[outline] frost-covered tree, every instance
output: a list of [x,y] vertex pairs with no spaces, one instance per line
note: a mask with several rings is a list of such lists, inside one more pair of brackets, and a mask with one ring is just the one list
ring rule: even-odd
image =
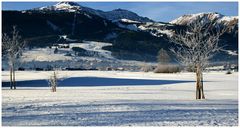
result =
[[208,23],[210,22],[206,23],[199,21],[200,22],[195,22],[191,24],[190,23],[188,27],[185,31],[177,32],[176,32],[175,36],[171,37],[172,41],[172,42],[176,43],[178,47],[176,48],[172,48],[171,50],[174,55],[176,55],[178,61],[183,64],[190,67],[194,67],[194,71],[196,72],[196,99],[205,99],[203,87],[203,73],[202,73],[204,69],[208,64],[209,59],[211,59],[214,55],[217,52],[222,49],[218,46],[219,38],[226,30],[227,29],[215,25],[214,22]]
[[56,90],[58,83],[58,78],[57,73],[55,70],[52,75],[50,77],[48,81],[50,88],[51,86],[51,91],[54,92],[56,92]]
[[161,48],[158,53],[157,59],[159,64],[166,64],[170,61],[170,57],[167,52],[167,51],[162,48]]
[[61,72],[61,68],[56,68],[56,67],[55,65],[52,72],[49,72],[49,76],[48,79],[46,79],[48,83],[48,84],[50,87],[52,92],[56,92],[57,90],[57,88],[59,84],[60,83],[64,80],[72,76],[72,74],[68,74],[66,71],[64,74]]
[[20,35],[19,36],[19,32],[16,27],[17,26],[13,26],[13,30],[10,36],[5,33],[3,33],[2,38],[2,52],[3,56],[7,58],[10,70],[10,88],[12,89],[16,89],[15,72],[17,64],[17,62],[18,62],[26,43],[25,43],[24,39],[23,41]]

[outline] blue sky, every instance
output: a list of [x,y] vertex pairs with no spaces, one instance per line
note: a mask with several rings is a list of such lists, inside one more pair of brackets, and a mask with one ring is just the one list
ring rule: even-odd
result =
[[[120,8],[129,10],[134,12],[141,16],[148,17],[154,20],[159,21],[168,22],[176,18],[185,14],[188,14],[204,12],[218,12],[224,15],[233,16],[237,16],[238,14],[238,3],[236,2],[78,2],[80,5],[89,7],[105,11],[109,11],[111,10]],[[5,10],[22,10],[51,5],[58,3],[56,2],[3,2],[2,5],[2,9]]]

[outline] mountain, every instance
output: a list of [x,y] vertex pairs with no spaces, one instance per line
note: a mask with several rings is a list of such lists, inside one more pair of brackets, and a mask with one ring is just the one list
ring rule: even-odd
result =
[[171,36],[173,36],[176,31],[184,31],[190,22],[195,22],[199,17],[204,21],[217,21],[216,23],[232,27],[231,32],[227,32],[222,36],[219,44],[227,51],[217,55],[214,60],[237,60],[237,56],[233,56],[229,54],[233,52],[237,54],[238,48],[238,18],[229,18],[217,13],[208,13],[185,15],[169,23],[160,22],[156,22],[147,18],[139,16],[135,13],[127,10],[119,9],[107,12],[82,6],[77,3],[71,2],[61,2],[54,5],[22,11],[2,11],[2,31],[5,33],[11,33],[12,26],[16,24],[19,29],[21,34],[28,43],[29,47],[46,47],[58,43],[63,34],[65,39],[61,39],[61,43],[81,42],[84,40],[106,42],[113,44],[102,48],[105,50],[111,51],[112,55],[116,58],[129,60],[152,61],[156,61],[156,57],[158,50],[162,48],[170,52],[169,48],[176,46],[170,41]]
[[[130,60],[151,61],[155,61],[157,52],[161,48],[167,49],[168,46],[170,46],[165,37],[159,38],[152,36],[149,32],[139,31],[134,31],[120,27],[114,23],[97,15],[95,15],[81,11],[76,13],[72,12],[60,11],[62,12],[50,11],[45,12],[41,11],[29,10],[25,12],[23,11],[3,11],[2,13],[3,33],[11,33],[13,25],[17,25],[18,30],[19,29],[20,33],[28,43],[29,47],[43,47],[50,46],[57,43],[60,35],[66,35],[68,39],[73,39],[77,42],[81,42],[84,40],[92,41],[109,42],[113,46],[103,47],[103,49],[111,51],[114,57],[120,59]],[[67,43],[69,42],[65,41]]]
[[52,11],[58,11],[73,12],[77,12],[81,11],[92,14],[97,15],[103,18],[105,18],[109,20],[113,20],[128,19],[137,21],[142,22],[150,22],[154,21],[146,17],[142,17],[133,12],[127,10],[121,9],[117,9],[110,11],[105,12],[100,10],[97,10],[90,8],[82,6],[77,3],[73,2],[60,2],[55,5],[43,7],[33,9],[36,11],[45,11],[43,12]]
[[202,13],[192,14],[184,15],[170,22],[171,24],[186,25],[187,25],[194,22],[198,21],[200,19],[205,22],[208,22],[215,21],[219,23],[225,24],[226,25],[237,20],[239,18],[236,16],[225,16],[219,13],[215,12],[209,12],[207,13]]
[[238,25],[238,17],[236,16],[225,16],[219,13],[215,12],[210,12],[206,13],[202,13],[192,14],[184,15],[170,22],[171,24],[184,25],[188,25],[192,23],[201,21],[202,22],[214,22],[216,26],[217,25],[222,25],[228,28],[229,28],[230,31],[233,31],[237,29]]
[[114,9],[116,10],[109,11],[104,13],[103,16],[104,17],[110,20],[114,20],[127,19],[135,21],[144,22],[152,22],[154,21],[146,17],[142,17],[133,12],[127,10],[121,9]]
[[55,5],[43,7],[32,9],[34,10],[49,11],[63,11],[74,12],[78,10],[81,10],[81,6],[78,4],[74,2],[60,2]]

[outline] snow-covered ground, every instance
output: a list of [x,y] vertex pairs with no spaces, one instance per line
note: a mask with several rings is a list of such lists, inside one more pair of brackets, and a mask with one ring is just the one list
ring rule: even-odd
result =
[[[105,50],[104,51],[103,47],[113,45],[110,43],[105,42],[87,41],[81,41],[83,42],[75,43],[71,43],[69,44],[69,48],[58,48],[58,52],[54,53],[56,45],[50,48],[49,47],[41,48],[34,48],[29,50],[25,50],[21,58],[21,63],[16,66],[24,68],[27,70],[30,70],[38,68],[41,68],[46,69],[50,67],[55,68],[74,68],[91,69],[106,70],[107,68],[116,69],[120,68],[128,70],[140,70],[142,66],[147,64],[148,65],[155,66],[158,64],[156,63],[148,63],[140,61],[121,60],[113,57],[111,51]],[[73,47],[78,47],[83,49],[86,50],[86,54],[90,54],[88,55],[76,55],[75,51],[72,50]],[[8,70],[8,64],[6,60],[2,60],[2,67],[4,70]],[[67,37],[64,35],[60,36],[66,39]],[[63,44],[61,45],[65,45],[67,44]]]
[[[57,48],[60,50],[56,53],[54,53],[55,48],[47,48],[49,47],[43,48],[35,48],[24,52],[23,54],[22,61],[25,62],[30,62],[34,61],[41,62],[45,61],[50,62],[61,60],[62,61],[70,60],[74,60],[75,56],[74,57],[74,52],[72,49],[73,47],[77,47],[82,48],[90,52],[98,52],[101,58],[113,58],[110,51],[103,50],[102,47],[111,45],[113,45],[109,43],[90,41],[83,41],[85,42],[77,43],[71,43],[69,44],[69,48]],[[66,56],[67,53],[71,53],[73,55],[69,56]],[[80,56],[79,58],[81,58]]]
[[62,53],[54,54],[54,49],[46,48],[36,48],[31,50],[30,50],[24,53],[23,54],[22,61],[25,62],[30,62],[34,61],[39,62],[45,62],[43,61],[52,62],[62,60],[62,61],[71,60],[72,58],[68,56],[65,56],[65,53]]
[[[73,126],[77,125],[84,126],[177,126],[181,125],[188,126],[199,126],[214,125],[234,126],[238,125],[238,74],[235,73],[226,76],[225,72],[213,72],[204,74],[204,89],[207,100],[195,100],[195,75],[192,73],[162,74],[135,72],[124,72],[110,71],[106,72],[100,71],[59,71],[57,75],[66,79],[61,81],[56,93],[50,92],[48,86],[45,81],[51,73],[49,72],[24,71],[15,73],[19,81],[17,90],[9,90],[8,87],[3,87],[2,92],[2,126],[27,126],[32,125],[36,126],[53,125],[68,125]],[[9,75],[8,71],[3,71],[2,76],[3,86],[5,86]],[[42,86],[36,86],[41,82]]]
[[70,48],[75,47],[79,47],[84,49],[90,51],[98,52],[101,56],[102,57],[106,58],[115,59],[111,56],[111,52],[106,50],[101,49],[106,46],[110,46],[113,44],[109,43],[100,42],[92,41],[84,41],[84,43],[74,43],[70,44]]

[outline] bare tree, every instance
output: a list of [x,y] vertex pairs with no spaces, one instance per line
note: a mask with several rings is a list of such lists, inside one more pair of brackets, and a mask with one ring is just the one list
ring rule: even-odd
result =
[[66,72],[64,74],[61,69],[62,68],[55,68],[57,67],[53,68],[53,71],[51,71],[48,73],[46,74],[50,76],[48,77],[50,78],[46,79],[48,83],[48,84],[50,87],[52,92],[56,92],[57,90],[57,88],[59,84],[60,83],[66,79],[72,76],[74,74],[70,73],[70,74]]
[[10,70],[10,88],[12,89],[16,89],[15,72],[16,64],[18,61],[20,57],[25,46],[26,42],[22,40],[21,35],[20,37],[19,32],[16,27],[17,26],[13,26],[13,30],[11,34],[13,35],[9,36],[5,33],[3,33],[2,38],[2,50],[3,56],[5,56],[7,58]]
[[215,25],[214,22],[209,23],[205,23],[200,21],[190,24],[189,24],[188,28],[184,31],[177,33],[171,38],[172,42],[176,43],[178,47],[176,48],[172,48],[171,50],[174,55],[176,55],[178,61],[183,64],[190,67],[195,67],[194,71],[196,72],[196,99],[205,99],[203,87],[203,73],[202,73],[204,69],[208,64],[208,62],[214,55],[217,52],[222,49],[218,46],[219,38],[226,30],[225,28],[219,28],[221,27]]
[[161,48],[158,53],[157,59],[159,64],[166,64],[170,61],[170,57],[167,52],[167,51],[162,48]]
[[180,67],[176,65],[170,63],[171,58],[170,57],[167,51],[162,48],[161,48],[158,53],[157,58],[158,64],[156,68],[154,70],[155,73],[175,73],[180,72]]
[[57,72],[55,71],[53,71],[53,73],[50,77],[48,81],[50,88],[51,86],[51,91],[54,92],[56,92],[56,90],[58,83],[58,79]]

